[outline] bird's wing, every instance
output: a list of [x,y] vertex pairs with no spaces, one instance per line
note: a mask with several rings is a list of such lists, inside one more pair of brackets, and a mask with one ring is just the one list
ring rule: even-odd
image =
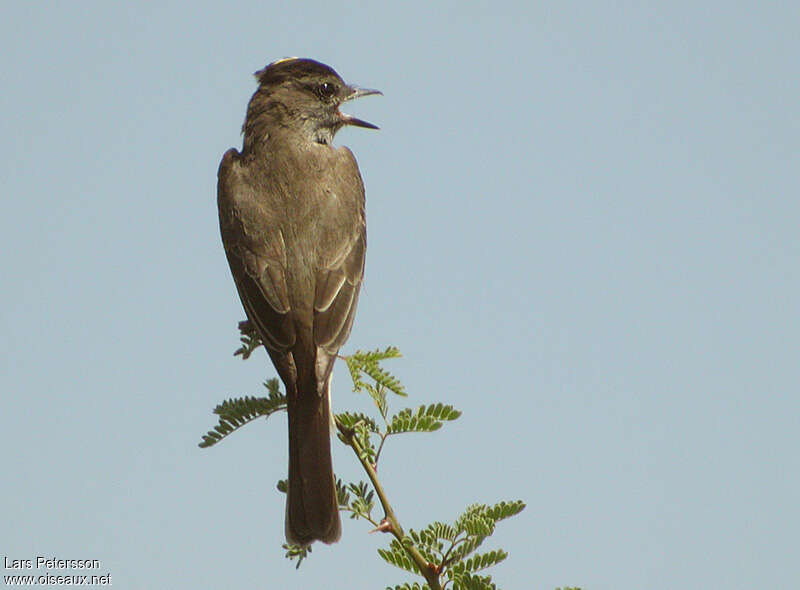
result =
[[275,351],[285,351],[293,345],[296,339],[295,327],[289,316],[291,310],[285,273],[286,263],[286,247],[279,226],[271,221],[271,213],[262,207],[254,190],[239,175],[239,153],[231,148],[223,157],[218,174],[218,202],[222,240],[237,288],[248,318],[254,323],[266,346]]
[[349,335],[355,315],[359,291],[363,279],[366,247],[366,232],[364,224],[360,224],[356,234],[346,243],[342,247],[325,267],[320,270],[317,275],[314,305],[315,314],[314,321],[314,340],[317,346],[334,355],[344,343]]
[[[336,182],[335,186],[336,200],[328,202],[339,204],[337,238],[327,243],[315,281],[314,316],[314,341],[318,348],[326,352],[322,357],[334,357],[339,349],[345,342],[351,331],[364,272],[366,248],[365,197],[363,184],[354,155],[344,146],[335,151]],[[318,375],[324,363],[318,358]],[[329,366],[322,371],[326,379],[330,370]]]

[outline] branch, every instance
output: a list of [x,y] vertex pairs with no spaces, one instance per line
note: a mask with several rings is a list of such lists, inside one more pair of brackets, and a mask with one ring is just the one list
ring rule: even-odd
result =
[[354,430],[346,427],[337,418],[336,423],[344,443],[352,448],[370,480],[385,512],[385,516],[379,528],[382,532],[389,532],[394,536],[411,558],[421,573],[425,578],[431,590],[442,590],[439,578],[439,572],[436,566],[428,562],[415,546],[404,543],[405,534],[391,506],[373,465],[366,459],[363,449],[354,434]]

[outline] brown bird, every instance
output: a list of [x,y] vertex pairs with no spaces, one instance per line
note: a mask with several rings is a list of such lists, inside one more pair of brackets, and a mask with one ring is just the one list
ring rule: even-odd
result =
[[317,539],[330,544],[340,539],[341,529],[330,448],[331,414],[329,392],[331,375],[336,355],[351,331],[364,270],[366,241],[364,185],[355,159],[349,148],[331,146],[335,133],[345,125],[378,129],[374,125],[338,111],[342,102],[380,92],[347,85],[331,67],[310,59],[289,58],[276,61],[254,75],[260,84],[249,103],[243,130],[243,150],[230,149],[224,154],[218,173],[218,203],[222,241],[245,314],[256,329],[286,388],[288,410],[289,476],[285,531],[288,542],[305,546]]

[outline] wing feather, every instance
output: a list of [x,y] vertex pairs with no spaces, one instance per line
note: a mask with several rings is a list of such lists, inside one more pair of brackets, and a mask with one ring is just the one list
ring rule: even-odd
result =
[[362,227],[348,251],[335,261],[335,266],[325,269],[319,273],[315,300],[314,339],[316,344],[333,354],[343,345],[350,333],[357,305],[358,295],[363,277],[365,259],[366,241],[365,231]]
[[254,323],[268,348],[284,351],[293,346],[296,340],[296,331],[291,319],[291,307],[284,267],[286,263],[286,249],[283,236],[277,224],[270,226],[264,223],[264,211],[255,211],[259,200],[252,195],[253,189],[241,178],[239,167],[240,154],[234,149],[230,149],[223,158],[218,172],[218,202],[222,240],[237,289],[248,317]]

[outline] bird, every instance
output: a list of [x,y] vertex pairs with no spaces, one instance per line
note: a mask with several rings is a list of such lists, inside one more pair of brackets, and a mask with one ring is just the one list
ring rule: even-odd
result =
[[288,443],[289,457],[285,531],[287,542],[305,547],[318,540],[330,545],[340,539],[341,527],[330,445],[332,418],[330,402],[331,373],[339,350],[351,333],[365,267],[366,242],[365,187],[355,157],[347,147],[334,147],[334,135],[346,125],[378,130],[378,126],[339,111],[341,103],[381,92],[346,84],[332,67],[308,58],[283,58],[254,73],[259,85],[249,102],[243,128],[242,151],[232,148],[223,155],[218,172],[218,204],[221,238],[238,294],[249,322],[255,328],[285,387],[288,413]]

